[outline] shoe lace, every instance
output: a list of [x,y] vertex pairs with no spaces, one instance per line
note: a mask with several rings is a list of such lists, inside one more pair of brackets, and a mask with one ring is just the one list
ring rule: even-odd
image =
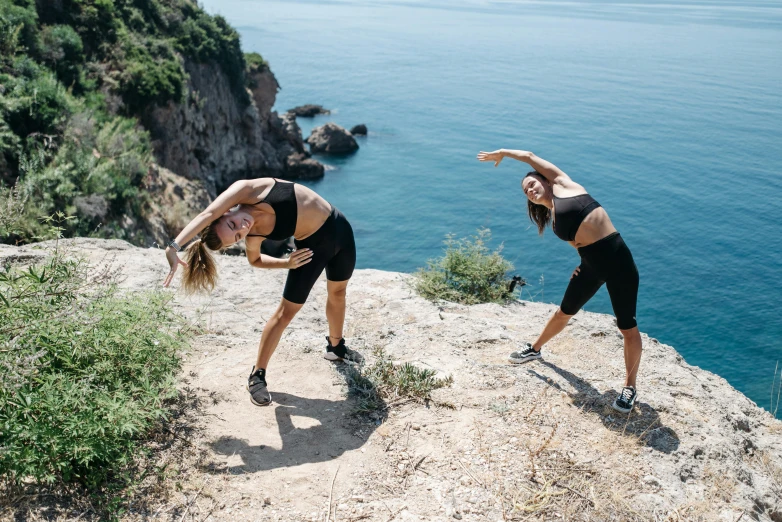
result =
[[624,402],[629,402],[632,397],[634,393],[633,389],[629,387],[625,387],[622,391],[620,396],[621,400],[626,401]]

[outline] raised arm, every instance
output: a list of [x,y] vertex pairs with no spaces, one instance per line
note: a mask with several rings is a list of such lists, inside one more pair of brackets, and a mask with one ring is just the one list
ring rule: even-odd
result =
[[564,184],[571,181],[568,175],[566,174],[552,163],[536,156],[532,152],[520,150],[501,149],[491,152],[480,152],[476,158],[480,161],[494,161],[496,168],[505,156],[528,164],[532,167],[549,181],[553,183]]
[[175,241],[178,245],[183,246],[194,237],[209,224],[220,217],[231,208],[245,201],[250,197],[253,190],[249,183],[245,180],[241,180],[234,183],[209,204],[207,208],[198,215],[186,225],[182,231],[176,236]]

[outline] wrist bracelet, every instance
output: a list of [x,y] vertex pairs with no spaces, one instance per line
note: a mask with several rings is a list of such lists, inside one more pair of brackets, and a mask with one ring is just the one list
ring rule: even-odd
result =
[[182,248],[177,244],[175,240],[171,240],[168,244],[167,246],[171,247],[177,251],[177,252],[181,252],[182,250]]

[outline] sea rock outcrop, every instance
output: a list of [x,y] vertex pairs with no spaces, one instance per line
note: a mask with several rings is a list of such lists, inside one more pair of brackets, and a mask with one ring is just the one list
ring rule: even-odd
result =
[[306,105],[298,106],[288,110],[288,113],[298,117],[305,117],[309,118],[313,117],[317,115],[328,115],[331,111],[319,105],[307,104]]
[[362,135],[367,135],[367,126],[364,124],[359,124],[352,127],[349,132],[353,135],[355,136]]
[[356,141],[351,134],[345,129],[333,123],[329,123],[313,129],[306,141],[310,146],[311,153],[336,154],[348,154],[356,151],[359,147]]

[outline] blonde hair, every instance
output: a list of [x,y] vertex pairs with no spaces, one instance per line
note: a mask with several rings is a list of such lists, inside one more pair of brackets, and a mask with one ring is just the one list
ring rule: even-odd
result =
[[201,233],[201,238],[193,242],[186,250],[186,261],[187,265],[184,269],[182,288],[189,294],[197,292],[211,292],[215,287],[217,280],[217,273],[215,260],[210,251],[219,251],[222,247],[222,243],[216,232],[216,225],[219,219],[210,223]]

